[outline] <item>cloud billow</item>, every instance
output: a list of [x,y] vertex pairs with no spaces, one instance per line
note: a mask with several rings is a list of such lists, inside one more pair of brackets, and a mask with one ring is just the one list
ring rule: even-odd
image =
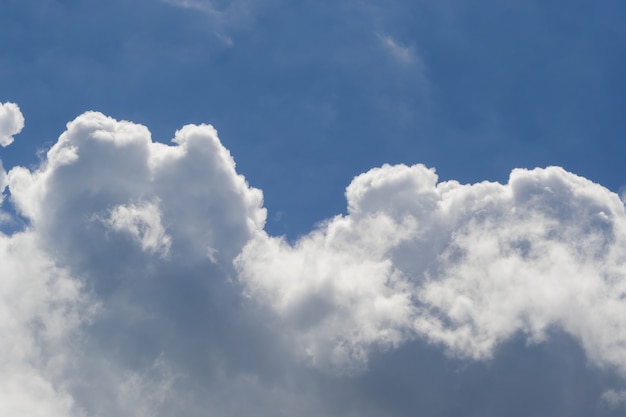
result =
[[[0,236],[2,303],[7,350],[0,368],[3,383],[0,405],[27,415],[84,416],[235,415],[408,415],[409,393],[390,404],[377,383],[406,359],[419,365],[430,354],[441,364],[455,360],[471,364],[493,362],[506,369],[501,360],[521,340],[520,357],[564,338],[577,347],[593,368],[613,374],[619,383],[626,374],[626,280],[626,214],[620,197],[601,186],[557,167],[513,171],[507,184],[486,182],[466,185],[453,181],[439,182],[435,171],[422,165],[385,165],[357,176],[346,189],[347,213],[330,219],[294,242],[266,234],[262,192],[247,183],[211,125],[187,125],[177,132],[172,144],[152,142],[148,128],[90,111],[73,120],[36,170],[14,166],[6,176],[12,205],[30,224],[23,232]],[[435,374],[417,372],[394,377],[406,386],[436,386]],[[620,386],[602,396],[613,407],[620,407]],[[431,416],[443,404],[424,402],[422,412]],[[492,416],[504,413],[507,406],[490,402]],[[443,379],[457,378],[438,368]],[[439,415],[456,415],[448,407]],[[563,404],[556,396],[549,405]],[[497,381],[484,389],[497,389]]]
[[359,367],[367,363],[367,351],[371,346],[392,347],[411,339],[423,338],[442,345],[452,354],[477,359],[489,359],[501,343],[521,332],[532,342],[544,340],[555,326],[580,341],[592,362],[625,372],[625,333],[621,331],[626,304],[622,300],[626,288],[624,259],[626,220],[623,204],[615,194],[596,184],[558,168],[513,171],[508,184],[486,183],[462,185],[454,181],[438,183],[434,171],[419,165],[409,167],[400,165],[377,168],[357,177],[347,189],[348,215],[337,217],[293,245],[260,232],[237,260],[244,282],[253,297],[257,295],[288,322],[315,303],[318,319],[303,326],[296,319],[292,325],[295,337],[303,346],[309,359],[333,367]]
[[10,102],[0,103],[0,146],[5,147],[11,144],[14,140],[13,136],[20,133],[24,126],[24,118],[17,104]]

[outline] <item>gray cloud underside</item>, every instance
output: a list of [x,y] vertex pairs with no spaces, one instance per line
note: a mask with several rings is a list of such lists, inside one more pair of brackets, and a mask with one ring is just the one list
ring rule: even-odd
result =
[[550,415],[608,415],[618,413],[624,398],[623,379],[626,374],[626,214],[622,200],[606,188],[557,167],[512,171],[508,184],[439,182],[434,170],[422,166],[386,165],[357,176],[346,189],[347,213],[327,220],[293,243],[264,232],[266,214],[261,193],[236,172],[234,160],[210,125],[184,126],[169,145],[153,142],[147,128],[89,111],[71,122],[38,168],[0,169],[0,184],[6,184],[12,206],[30,225],[20,233],[0,234],[0,326],[3,336],[0,366],[0,416],[267,416]]

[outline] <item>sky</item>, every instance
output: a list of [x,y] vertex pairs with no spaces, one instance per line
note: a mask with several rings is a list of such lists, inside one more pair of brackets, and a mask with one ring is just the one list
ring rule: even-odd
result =
[[431,1],[140,0],[4,0],[0,5],[0,275],[0,416],[92,417],[231,416],[379,417],[430,416],[622,416],[626,410],[626,129],[626,4],[619,1]]

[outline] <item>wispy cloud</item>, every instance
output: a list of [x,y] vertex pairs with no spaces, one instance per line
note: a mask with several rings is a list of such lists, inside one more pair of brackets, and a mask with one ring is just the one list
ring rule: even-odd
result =
[[255,12],[260,8],[260,4],[244,0],[231,1],[222,7],[216,5],[214,1],[208,0],[161,0],[162,2],[171,6],[192,10],[203,14],[209,19],[213,27],[215,36],[225,45],[230,47],[234,46],[234,41],[231,33],[249,24],[254,18]]
[[202,12],[214,17],[219,17],[224,15],[224,11],[221,11],[217,9],[212,1],[208,0],[160,0],[164,3],[174,6],[188,9],[195,10]]
[[384,47],[394,59],[400,63],[405,64],[422,64],[413,46],[406,46],[399,43],[390,35],[386,34],[376,34]]

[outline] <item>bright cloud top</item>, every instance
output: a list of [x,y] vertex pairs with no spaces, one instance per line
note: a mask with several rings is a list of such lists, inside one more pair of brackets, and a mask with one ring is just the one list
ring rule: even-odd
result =
[[522,331],[532,341],[543,341],[554,327],[578,339],[593,362],[626,372],[626,323],[622,322],[626,312],[626,213],[618,196],[596,184],[558,168],[513,171],[507,185],[487,182],[464,186],[454,181],[438,183],[434,171],[419,165],[410,167],[399,165],[374,169],[355,178],[347,189],[348,215],[337,217],[293,245],[260,232],[236,260],[250,295],[262,299],[291,325],[298,344],[311,362],[351,368],[365,364],[371,346],[392,347],[407,340],[422,337],[445,346],[452,353],[477,359],[490,358],[499,344]]
[[5,147],[11,144],[14,140],[13,136],[19,134],[22,130],[24,126],[24,118],[17,104],[9,102],[4,103],[0,103],[0,146]]
[[[520,333],[532,344],[549,340],[553,331],[564,332],[579,343],[592,364],[626,376],[626,213],[620,197],[601,186],[557,167],[513,171],[507,184],[439,182],[434,170],[422,166],[386,165],[357,176],[346,189],[347,214],[334,217],[293,243],[265,233],[261,191],[247,185],[213,127],[188,125],[176,133],[172,146],[152,141],[147,128],[90,111],[73,120],[36,170],[14,166],[5,177],[14,207],[30,223],[25,231],[8,236],[0,233],[0,304],[5,351],[0,366],[0,409],[3,415],[186,415],[274,415],[278,412],[328,415],[320,391],[296,390],[289,381],[343,378],[365,373],[372,354],[392,355],[396,347],[426,341],[457,357],[484,361],[498,354],[498,347]],[[278,363],[271,371],[263,363]],[[249,397],[249,405],[235,400]]]

